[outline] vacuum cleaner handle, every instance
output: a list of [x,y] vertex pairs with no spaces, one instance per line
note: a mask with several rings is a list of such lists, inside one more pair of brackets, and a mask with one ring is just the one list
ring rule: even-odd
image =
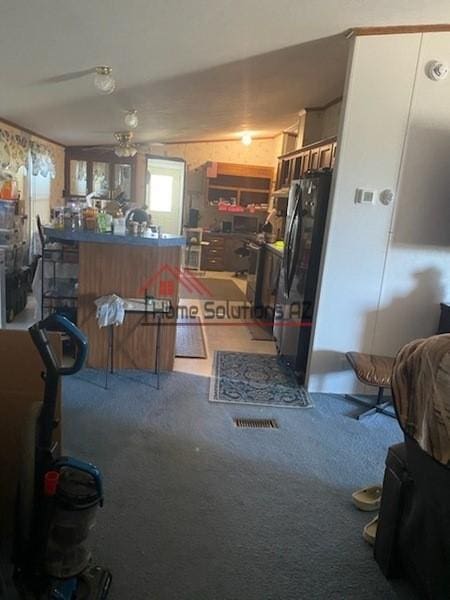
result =
[[[63,315],[53,314],[45,319],[33,325],[29,328],[29,332],[44,362],[47,371],[59,376],[72,375],[79,371],[83,366],[87,355],[88,345],[86,336],[68,319]],[[58,331],[67,334],[75,344],[77,352],[74,363],[68,367],[64,367],[59,364],[56,356],[48,338],[48,330]]]

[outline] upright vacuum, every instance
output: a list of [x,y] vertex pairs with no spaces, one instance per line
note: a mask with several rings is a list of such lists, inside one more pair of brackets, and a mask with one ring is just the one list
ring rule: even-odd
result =
[[[45,371],[42,375],[45,385],[43,401],[35,404],[32,409],[24,441],[24,453],[18,493],[15,554],[15,582],[18,591],[23,598],[41,600],[102,600],[107,597],[112,575],[104,568],[93,565],[90,551],[87,545],[89,533],[94,525],[97,507],[103,505],[102,475],[94,465],[74,458],[60,455],[58,445],[54,443],[53,432],[58,423],[56,414],[58,389],[60,377],[75,374],[83,367],[88,347],[87,340],[80,330],[64,316],[52,315],[46,319],[30,327],[29,332],[45,366]],[[71,367],[60,364],[49,341],[48,331],[58,331],[71,341],[76,350],[76,357]]]

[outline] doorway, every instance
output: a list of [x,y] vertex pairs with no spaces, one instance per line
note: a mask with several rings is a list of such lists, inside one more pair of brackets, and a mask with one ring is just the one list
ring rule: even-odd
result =
[[185,160],[177,159],[156,158],[148,157],[146,171],[146,207],[152,218],[152,224],[160,227],[162,232],[177,235],[181,234],[182,224],[184,191],[185,171]]

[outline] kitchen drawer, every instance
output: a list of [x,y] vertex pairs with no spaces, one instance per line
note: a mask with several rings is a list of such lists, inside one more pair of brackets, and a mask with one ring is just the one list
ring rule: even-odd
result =
[[208,270],[224,270],[224,263],[223,258],[220,257],[216,258],[210,258],[208,257],[206,261],[205,268]]
[[224,248],[217,247],[213,246],[214,247],[209,246],[211,247],[207,247],[205,254],[206,254],[208,258],[216,258],[220,257],[223,258],[224,250]]
[[214,247],[219,247],[223,248],[225,243],[224,238],[225,237],[211,235],[207,235],[203,237],[205,241],[209,242],[210,245],[209,248]]

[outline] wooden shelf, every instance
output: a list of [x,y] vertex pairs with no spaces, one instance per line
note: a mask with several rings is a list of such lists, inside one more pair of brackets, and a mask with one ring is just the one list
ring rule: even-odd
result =
[[255,208],[250,210],[246,207],[250,204],[265,204],[269,205],[272,181],[274,173],[272,167],[264,167],[248,165],[239,165],[227,163],[217,163],[212,171],[208,181],[207,197],[209,206],[214,206],[223,212],[228,212],[228,208],[220,207],[212,201],[218,201],[221,196],[225,200],[232,198],[236,198],[236,205],[242,209],[234,211],[231,207],[230,213],[242,214],[267,212],[268,208]]
[[235,192],[242,191],[240,192],[261,193],[270,193],[270,188],[251,188],[228,186],[224,186],[212,184],[208,185],[209,189],[222,190],[226,190]]

